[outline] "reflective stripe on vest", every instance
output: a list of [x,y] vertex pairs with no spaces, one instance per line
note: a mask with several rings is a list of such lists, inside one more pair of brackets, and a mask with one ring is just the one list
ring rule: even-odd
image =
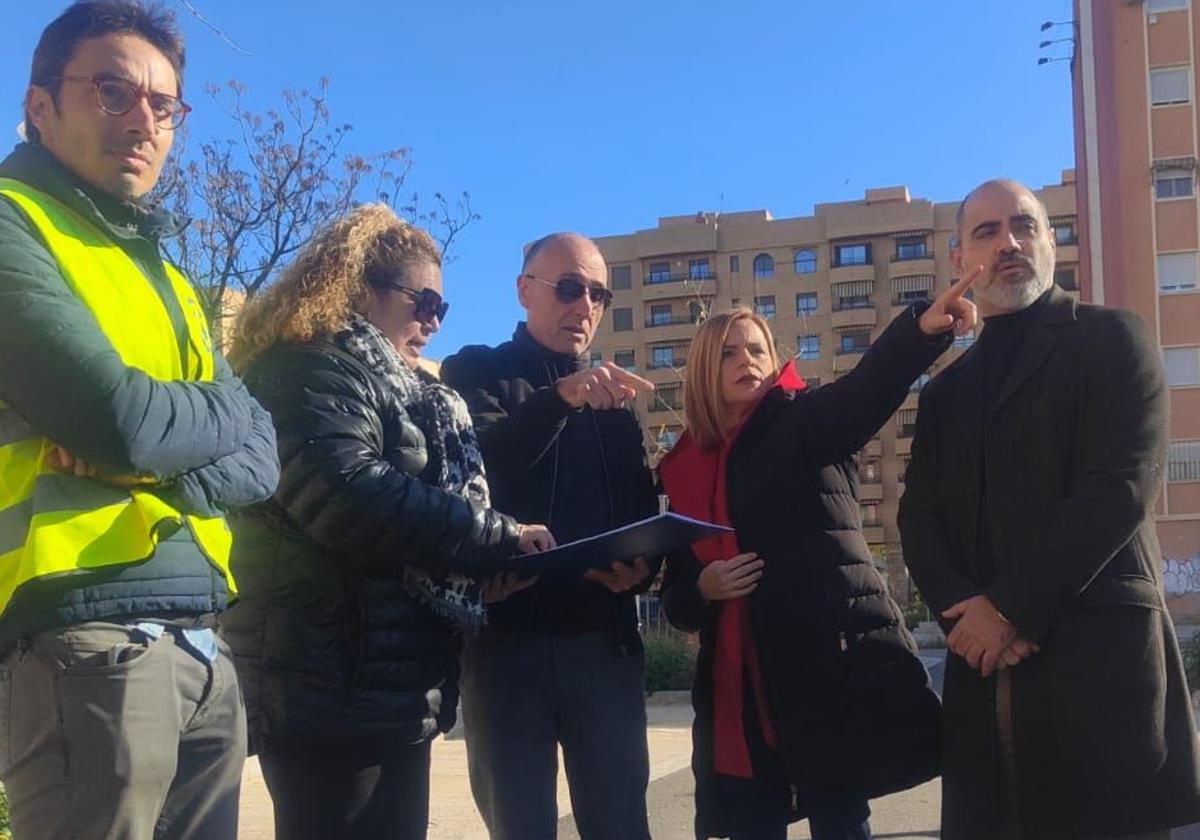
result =
[[[7,607],[16,589],[30,580],[79,570],[133,563],[151,558],[161,537],[187,526],[205,557],[224,575],[230,594],[237,592],[229,568],[231,536],[224,519],[185,515],[147,489],[123,489],[56,471],[45,462],[54,445],[0,402],[0,615]],[[44,239],[68,287],[90,311],[123,363],[161,381],[213,381],[214,359],[206,320],[193,288],[179,272],[164,261],[164,268],[185,320],[188,337],[182,352],[171,318],[158,292],[129,256],[93,224],[55,198],[15,180],[0,178],[0,193],[20,208]]]

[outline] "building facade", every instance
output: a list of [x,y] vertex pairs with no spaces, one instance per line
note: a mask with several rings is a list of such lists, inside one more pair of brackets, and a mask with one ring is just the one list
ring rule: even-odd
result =
[[[812,385],[827,384],[853,368],[871,342],[911,302],[938,294],[953,280],[949,254],[957,202],[937,203],[911,198],[905,186],[867,190],[862,200],[817,205],[812,216],[774,220],[766,210],[660,218],[655,228],[595,239],[607,262],[615,301],[591,348],[593,364],[611,360],[652,380],[658,390],[639,399],[638,410],[652,463],[672,446],[683,426],[683,378],[688,348],[698,322],[709,312],[738,305],[752,307],[770,322],[781,359],[794,360],[799,374]],[[861,453],[860,490],[864,531],[896,595],[904,599],[909,585],[902,559],[896,516],[914,429],[920,388],[974,340],[967,336],[914,384],[902,407]],[[1074,173],[1068,169],[1059,184],[1040,189],[1059,241],[1056,281],[1071,292],[1079,289]]]
[[[1200,28],[1193,2],[1186,0],[1127,0],[1099,3],[1076,1],[1074,22],[1076,48],[1072,64],[1081,273],[1088,278],[1081,288],[1082,299],[1133,310],[1143,317],[1161,344],[1170,393],[1170,448],[1157,510],[1158,531],[1168,571],[1168,590],[1200,589],[1200,259],[1200,222],[1196,194],[1198,115],[1196,54]],[[1200,614],[1199,595],[1189,610]]]

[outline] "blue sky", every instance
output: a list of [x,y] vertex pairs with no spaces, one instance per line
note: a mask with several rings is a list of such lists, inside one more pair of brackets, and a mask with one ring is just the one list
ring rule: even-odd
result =
[[[226,0],[192,0],[194,6],[252,55],[239,55],[178,6],[188,46],[187,98],[196,109],[189,118],[193,138],[225,135],[226,119],[201,91],[204,83],[237,78],[246,84],[251,105],[272,106],[283,88],[310,86],[327,75],[333,119],[354,125],[349,147],[363,153],[409,145],[417,162],[408,185],[421,193],[469,191],[483,219],[466,230],[444,275],[452,312],[429,352],[440,359],[464,344],[505,340],[520,314],[512,287],[522,244],[548,231],[570,229],[593,236],[653,227],[661,215],[768,208],[776,218],[810,214],[815,203],[860,198],[867,187],[906,184],[914,196],[951,201],[988,176],[1006,175],[1036,186],[1057,182],[1061,169],[1073,166],[1068,62],[1036,66],[1038,55],[1070,55],[1070,43],[1039,51],[1039,40],[1069,36],[1068,26],[1039,33],[1041,21],[1070,19],[1071,0],[1030,0],[1005,4],[960,0],[814,2],[810,0],[538,2],[486,0],[297,0],[275,3]],[[38,0],[6,7],[0,59],[0,140],[13,139],[33,47],[41,30],[67,3]]]

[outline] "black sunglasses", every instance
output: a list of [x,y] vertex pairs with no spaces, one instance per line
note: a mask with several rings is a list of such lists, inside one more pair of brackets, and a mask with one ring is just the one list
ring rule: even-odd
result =
[[613,301],[613,292],[602,286],[588,284],[574,277],[563,277],[552,283],[536,276],[531,274],[523,274],[523,276],[553,288],[557,300],[562,303],[572,303],[578,300],[586,293],[592,306],[603,306],[606,310]]
[[377,283],[378,286],[406,294],[415,303],[414,312],[416,318],[421,324],[429,325],[436,316],[439,324],[444,322],[449,308],[449,303],[443,300],[440,294],[432,289],[426,288],[419,290],[397,284],[387,283]]

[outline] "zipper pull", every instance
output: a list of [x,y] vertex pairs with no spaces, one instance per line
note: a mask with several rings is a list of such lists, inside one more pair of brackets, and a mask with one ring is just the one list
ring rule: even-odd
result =
[[848,643],[845,632],[838,632],[838,638],[839,650],[842,652],[846,652],[848,649]]

